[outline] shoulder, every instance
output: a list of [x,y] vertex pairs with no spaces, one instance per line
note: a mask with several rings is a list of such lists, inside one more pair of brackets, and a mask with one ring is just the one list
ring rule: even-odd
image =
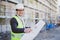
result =
[[11,18],[11,22],[13,20],[17,20],[15,18]]
[[17,22],[15,18],[11,18],[10,22]]

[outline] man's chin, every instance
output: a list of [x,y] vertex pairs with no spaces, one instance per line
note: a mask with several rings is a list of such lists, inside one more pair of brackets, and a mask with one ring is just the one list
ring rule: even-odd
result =
[[23,15],[18,15],[21,16]]

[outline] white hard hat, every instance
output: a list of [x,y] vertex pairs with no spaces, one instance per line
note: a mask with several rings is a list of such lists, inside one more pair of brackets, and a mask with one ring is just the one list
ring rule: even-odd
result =
[[17,4],[16,7],[16,9],[24,9],[24,5],[22,4]]

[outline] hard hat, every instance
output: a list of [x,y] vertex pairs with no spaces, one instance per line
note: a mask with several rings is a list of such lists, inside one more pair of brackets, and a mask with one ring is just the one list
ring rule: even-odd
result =
[[17,4],[16,7],[16,9],[24,9],[24,5],[22,4]]

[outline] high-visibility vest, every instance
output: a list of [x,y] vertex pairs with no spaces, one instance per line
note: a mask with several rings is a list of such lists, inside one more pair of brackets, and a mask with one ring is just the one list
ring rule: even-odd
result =
[[[11,40],[20,40],[23,34],[24,33],[15,33],[11,32]],[[17,17],[19,16],[15,16],[12,18],[15,18],[17,20],[18,24],[17,28],[23,28],[23,24],[22,21]]]

